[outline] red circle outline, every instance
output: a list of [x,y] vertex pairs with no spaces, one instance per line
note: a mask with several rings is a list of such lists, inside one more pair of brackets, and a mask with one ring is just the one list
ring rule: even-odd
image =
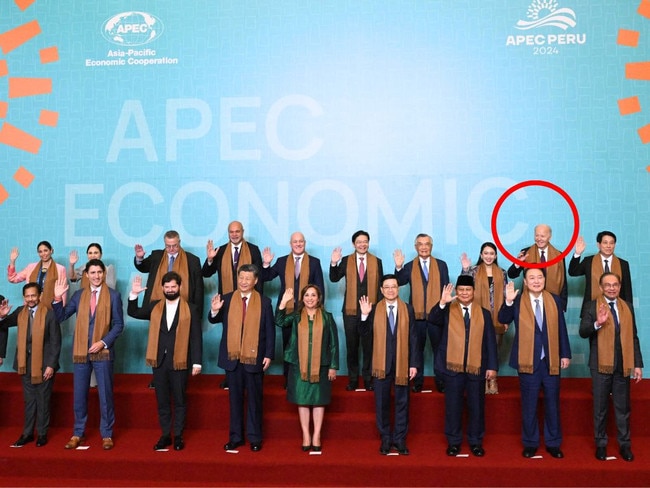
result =
[[[491,229],[493,238],[497,247],[503,254],[507,258],[512,262],[521,267],[536,268],[545,268],[553,265],[564,259],[569,253],[575,244],[577,240],[579,232],[579,216],[577,207],[567,192],[555,184],[542,180],[528,180],[519,183],[509,188],[498,200],[493,210],[491,218]],[[520,189],[529,186],[541,186],[555,191],[563,197],[571,209],[574,220],[574,231],[570,242],[567,248],[557,257],[544,263],[529,263],[518,259],[514,256],[510,254],[500,241],[497,230],[497,216],[500,209],[504,202],[511,194]]]

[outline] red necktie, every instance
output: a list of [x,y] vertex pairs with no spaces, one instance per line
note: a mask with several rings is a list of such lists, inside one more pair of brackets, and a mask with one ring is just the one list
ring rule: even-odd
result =
[[93,290],[91,294],[90,303],[90,312],[91,316],[94,316],[95,314],[97,299],[97,290]]
[[246,313],[247,307],[247,297],[242,297],[242,324],[246,323],[245,322]]
[[364,258],[362,257],[359,258],[360,262],[358,272],[360,281],[363,281],[365,274]]

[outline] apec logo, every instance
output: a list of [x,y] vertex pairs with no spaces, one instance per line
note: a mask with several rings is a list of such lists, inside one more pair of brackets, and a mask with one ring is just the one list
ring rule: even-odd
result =
[[105,39],[114,44],[122,46],[139,46],[149,43],[158,38],[162,35],[164,28],[162,21],[157,17],[149,13],[134,11],[130,11],[117,14],[105,21],[102,27],[102,34]]

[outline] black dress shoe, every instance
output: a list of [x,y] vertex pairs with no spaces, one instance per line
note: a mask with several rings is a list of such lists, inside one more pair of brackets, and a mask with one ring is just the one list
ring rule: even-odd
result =
[[354,391],[356,390],[358,386],[357,383],[349,383],[346,387],[346,391]]
[[228,451],[232,450],[236,450],[239,447],[244,445],[244,441],[239,441],[233,442],[235,441],[230,441],[224,445],[224,450]]
[[262,444],[261,442],[257,442],[255,443],[251,443],[250,446],[251,451],[256,452],[260,451],[262,448]]
[[226,380],[224,380],[219,384],[219,388],[222,389],[229,389],[229,388],[228,384]]
[[474,456],[481,457],[485,455],[485,452],[481,445],[473,445],[469,447],[471,451]]
[[605,446],[601,446],[596,448],[595,456],[597,460],[605,461],[607,458],[606,448]]
[[630,447],[625,446],[627,447],[621,447],[619,451],[620,454],[622,458],[626,461],[630,462],[634,460],[634,456],[630,448]]
[[28,443],[35,441],[33,435],[29,435],[27,436],[21,435],[19,439],[12,445],[16,447],[21,447]]
[[46,435],[41,435],[37,437],[36,443],[36,447],[41,447],[45,446],[48,442],[48,439]]
[[559,459],[564,457],[564,455],[562,451],[561,451],[559,447],[546,447],[546,451],[553,457]]
[[524,458],[531,458],[536,455],[537,449],[536,447],[524,447],[522,454]]
[[416,385],[414,384],[411,389],[412,392],[417,393],[421,392],[423,388],[423,386],[421,385]]
[[445,389],[444,382],[440,380],[436,379],[435,382],[436,388],[438,392],[443,393],[445,392]]
[[410,451],[409,450],[405,444],[393,444],[393,446],[397,451],[399,455],[409,455],[410,453]]
[[153,450],[158,451],[156,450],[161,450],[166,448],[172,444],[172,440],[170,436],[166,436],[164,435],[159,438],[159,439],[155,445],[153,446]]
[[446,454],[449,456],[456,456],[460,453],[460,449],[461,450],[459,445],[449,445],[447,449],[446,450]]
[[174,437],[174,450],[178,451],[183,450],[185,446],[184,442],[183,437],[179,435]]
[[382,442],[380,446],[379,451],[381,455],[388,455],[390,452],[390,444],[388,443]]
[[155,386],[153,381],[151,381],[147,386],[148,389],[155,389]]

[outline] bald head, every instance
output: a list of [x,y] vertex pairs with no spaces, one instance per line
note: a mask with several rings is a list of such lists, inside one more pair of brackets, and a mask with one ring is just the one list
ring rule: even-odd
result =
[[229,240],[235,245],[240,244],[244,237],[244,229],[242,224],[238,221],[234,221],[229,224],[228,229]]
[[304,252],[306,243],[304,235],[300,232],[294,232],[290,238],[290,244],[293,254],[298,255],[302,255]]

